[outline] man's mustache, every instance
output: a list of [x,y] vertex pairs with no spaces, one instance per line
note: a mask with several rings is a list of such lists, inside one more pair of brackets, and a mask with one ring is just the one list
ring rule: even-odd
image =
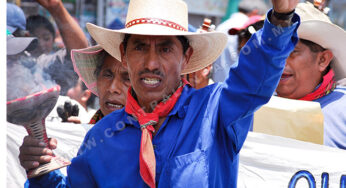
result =
[[143,74],[152,74],[157,75],[161,77],[164,77],[164,74],[160,71],[156,69],[152,71],[151,71],[147,69],[144,70],[140,72],[139,71],[139,76],[141,76]]

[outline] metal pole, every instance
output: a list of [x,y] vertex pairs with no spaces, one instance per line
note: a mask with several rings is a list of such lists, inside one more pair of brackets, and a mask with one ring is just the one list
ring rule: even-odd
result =
[[100,26],[104,27],[104,0],[98,0],[97,3],[97,14],[96,23],[99,27]]

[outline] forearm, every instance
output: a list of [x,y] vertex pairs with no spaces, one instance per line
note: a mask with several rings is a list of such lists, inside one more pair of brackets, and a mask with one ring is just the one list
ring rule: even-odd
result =
[[67,50],[68,50],[68,54],[71,49],[76,49],[85,48],[88,46],[88,42],[86,37],[84,33],[79,25],[72,17],[68,12],[61,1],[57,5],[53,7],[47,8],[53,17],[57,25],[62,38]]
[[[259,32],[255,33],[242,49],[239,56],[239,63],[237,68],[230,70],[228,79],[226,81],[227,86],[224,92],[237,93],[234,97],[245,96],[243,103],[251,98],[270,97],[274,91],[282,73],[287,58],[293,49],[298,39],[296,31],[299,24],[299,18],[297,15],[294,19],[294,24],[290,27],[284,27],[276,26],[270,23],[269,20],[266,20],[263,28]],[[267,13],[270,17],[271,12]]]
[[[266,20],[263,28],[259,32],[255,33],[241,51],[237,68],[231,69],[222,92],[220,100],[220,107],[219,107],[223,124],[229,130],[228,133],[232,137],[232,130],[234,135],[239,135],[240,130],[247,130],[249,127],[242,127],[248,124],[235,124],[240,119],[245,118],[250,115],[263,104],[267,103],[275,90],[285,66],[285,62],[290,53],[293,49],[298,39],[296,31],[299,24],[299,17],[295,15],[294,24],[290,27],[284,28],[275,26]],[[236,140],[237,146],[235,147],[239,149],[245,139],[245,136],[233,136]],[[229,108],[236,109],[231,111],[223,110]],[[231,128],[228,126],[233,125]]]

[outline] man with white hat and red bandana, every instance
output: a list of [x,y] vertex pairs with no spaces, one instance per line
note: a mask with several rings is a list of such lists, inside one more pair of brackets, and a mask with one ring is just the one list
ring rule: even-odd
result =
[[310,101],[315,101],[320,103],[324,117],[324,145],[346,149],[346,87],[337,85],[336,81],[346,77],[346,55],[345,51],[346,43],[346,32],[341,28],[331,22],[327,15],[317,9],[310,3],[299,3],[296,9],[296,13],[301,17],[301,24],[298,30],[298,35],[300,39],[294,50],[287,59],[286,66],[283,73],[276,91],[279,96],[292,99],[296,99]]
[[27,186],[32,187],[193,187],[237,187],[237,180],[239,152],[243,144],[252,121],[254,111],[269,100],[277,85],[285,65],[285,61],[298,40],[296,32],[300,17],[293,12],[299,0],[273,0],[273,10],[269,11],[263,28],[253,36],[241,52],[238,67],[230,71],[228,79],[223,83],[214,84],[198,90],[194,89],[180,76],[196,71],[209,65],[222,53],[227,41],[227,35],[218,32],[192,33],[187,31],[188,21],[187,5],[181,0],[130,0],[125,29],[117,30],[106,29],[92,24],[87,24],[88,31],[98,44],[106,51],[121,62],[128,69],[131,86],[128,91],[127,102],[124,109],[114,111],[100,120],[87,134],[78,154],[67,169],[68,177],[63,176],[59,171],[53,171],[38,178],[29,179]]

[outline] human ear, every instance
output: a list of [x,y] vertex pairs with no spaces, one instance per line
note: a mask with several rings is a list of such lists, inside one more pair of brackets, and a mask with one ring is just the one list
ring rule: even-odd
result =
[[193,48],[190,46],[186,51],[184,55],[184,60],[182,66],[182,71],[188,63],[193,53]]
[[90,90],[88,89],[84,91],[82,97],[81,96],[81,101],[86,102],[88,101],[92,94]]
[[209,74],[212,68],[212,65],[208,65],[210,66],[205,67],[202,72],[202,75],[203,77],[207,77]]
[[330,64],[334,56],[333,55],[333,54],[331,50],[325,50],[322,52],[320,52],[318,66],[319,66],[319,70],[320,72],[324,72],[326,69]]
[[121,62],[123,66],[123,67],[127,68],[127,63],[125,55],[124,46],[122,42],[119,47],[119,49],[121,53]]

